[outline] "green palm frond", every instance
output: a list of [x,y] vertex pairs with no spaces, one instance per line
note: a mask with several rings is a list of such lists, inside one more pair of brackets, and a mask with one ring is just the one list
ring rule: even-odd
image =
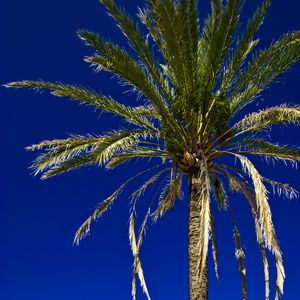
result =
[[203,31],[203,35],[199,44],[199,68],[200,78],[208,80],[206,88],[202,93],[204,97],[212,93],[220,74],[221,69],[225,58],[233,41],[233,38],[238,26],[239,17],[240,11],[241,1],[237,0],[229,0],[224,8],[219,1],[212,1],[213,14],[207,19]]
[[161,113],[167,111],[166,103],[164,98],[162,98],[159,90],[149,75],[149,72],[144,68],[135,60],[131,57],[129,55],[125,50],[120,48],[109,41],[105,42],[100,40],[100,36],[99,41],[102,45],[102,49],[99,49],[100,53],[90,57],[85,58],[86,62],[92,63],[92,65],[96,67],[96,70],[101,70],[103,69],[117,75],[124,81],[126,81],[143,94],[148,100],[152,102],[156,109]]
[[289,162],[295,163],[300,160],[300,149],[293,147],[284,145],[274,144],[267,141],[263,139],[247,139],[241,142],[242,149],[236,153],[245,154],[256,155],[278,160],[291,161]]
[[271,0],[265,0],[263,4],[259,7],[257,9],[255,13],[251,19],[248,23],[244,34],[238,41],[233,55],[224,73],[222,81],[222,85],[220,91],[221,96],[229,89],[230,85],[235,83],[234,77],[245,61],[248,55],[254,48],[258,44],[258,40],[254,40],[254,36],[262,24],[265,16],[271,4]]
[[192,82],[188,82],[189,75],[187,55],[189,55],[187,36],[184,31],[185,27],[185,15],[182,10],[177,7],[171,0],[157,1],[159,0],[148,0],[148,4],[151,11],[151,16],[160,39],[160,50],[166,63],[165,71],[172,82],[179,91],[184,92]]
[[231,109],[235,111],[239,110],[245,106],[248,103],[258,94],[280,75],[286,71],[296,62],[300,59],[300,31],[285,35],[267,49],[259,52],[253,55],[251,61],[245,70],[241,72],[233,89],[231,92]]
[[107,163],[115,154],[126,150],[134,144],[138,144],[139,140],[147,137],[147,132],[130,130],[120,130],[101,136],[94,136],[90,135],[86,136],[74,136],[64,140],[44,141],[38,144],[29,147],[26,149],[33,150],[47,147],[44,153],[37,157],[32,167],[36,174],[41,173],[45,174],[41,177],[45,179],[81,166],[86,164],[95,164],[102,165]]
[[25,80],[23,81],[13,82],[6,84],[6,87],[23,88],[31,88],[39,90],[47,89],[52,91],[51,92],[54,96],[63,97],[68,97],[74,100],[80,101],[85,104],[92,105],[101,110],[106,111],[125,118],[128,122],[137,125],[141,127],[150,129],[157,130],[152,123],[151,123],[141,114],[140,114],[132,108],[124,105],[114,100],[110,97],[105,96],[88,88],[84,88],[80,86],[68,85],[60,83],[56,83],[41,81],[29,81]]
[[133,19],[129,17],[125,10],[117,6],[114,1],[108,0],[104,0],[100,2],[102,2],[106,7],[109,11],[111,15],[117,23],[128,40],[133,49],[134,49],[141,60],[144,66],[147,70],[149,74],[158,86],[161,92],[165,97],[170,98],[170,88],[167,80],[163,77],[157,61],[154,56],[149,47],[149,42],[147,38],[143,37],[138,25]]
[[246,116],[232,127],[236,131],[248,132],[253,131],[258,131],[270,126],[278,124],[299,124],[300,118],[300,107],[294,106],[280,105],[282,106],[276,106],[272,107],[256,112],[250,114]]

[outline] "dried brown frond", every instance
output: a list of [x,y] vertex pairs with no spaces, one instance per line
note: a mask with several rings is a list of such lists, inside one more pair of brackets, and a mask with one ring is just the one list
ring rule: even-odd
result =
[[142,287],[144,292],[146,295],[148,300],[151,300],[145,280],[144,276],[143,271],[139,257],[138,248],[136,240],[135,229],[135,223],[134,212],[133,210],[130,216],[129,231],[129,238],[132,251],[134,258],[134,267],[132,285],[132,295],[134,300],[136,300],[136,284],[135,275],[137,272]]
[[210,216],[210,224],[211,230],[212,248],[213,257],[215,272],[216,276],[219,281],[220,276],[219,273],[218,256],[218,252],[216,238],[216,233],[215,228],[214,219],[211,213]]
[[269,300],[269,295],[270,291],[269,286],[269,275],[268,262],[266,254],[265,247],[263,239],[263,237],[260,226],[259,227],[259,222],[254,212],[253,211],[253,216],[255,223],[255,229],[256,233],[257,241],[259,245],[262,258],[264,271],[265,289],[265,300]]
[[245,258],[244,252],[243,250],[239,232],[237,226],[234,221],[234,238],[235,250],[235,254],[238,264],[238,268],[241,275],[242,287],[242,300],[247,300],[247,292],[246,277]]
[[177,199],[181,199],[183,196],[181,188],[182,182],[182,174],[178,174],[174,179],[169,181],[163,191],[160,198],[160,203],[159,201],[158,207],[153,214],[153,217],[156,222],[160,216],[161,217],[171,209],[174,207],[175,202]]
[[282,195],[289,199],[294,199],[299,197],[299,194],[297,190],[292,187],[288,184],[278,182],[264,177],[263,180],[264,181],[271,185],[273,187],[273,191],[275,195],[276,191],[279,196],[281,196]]

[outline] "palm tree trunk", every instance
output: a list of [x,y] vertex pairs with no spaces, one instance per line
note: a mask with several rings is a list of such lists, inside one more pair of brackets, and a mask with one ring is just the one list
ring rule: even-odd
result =
[[207,264],[202,276],[201,280],[199,280],[198,268],[199,256],[199,240],[200,234],[199,230],[200,224],[200,212],[199,205],[198,201],[200,200],[198,191],[199,187],[195,175],[191,174],[189,177],[189,214],[188,237],[188,245],[189,267],[189,300],[208,300],[208,271]]

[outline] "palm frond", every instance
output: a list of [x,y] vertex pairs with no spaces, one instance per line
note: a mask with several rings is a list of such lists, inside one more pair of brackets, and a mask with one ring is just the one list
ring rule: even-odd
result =
[[257,240],[257,241],[259,245],[262,258],[264,271],[265,289],[265,300],[269,300],[269,295],[270,291],[269,286],[269,273],[267,256],[265,251],[265,247],[263,239],[263,237],[260,226],[259,227],[259,222],[257,218],[255,213],[254,212],[255,228]]
[[267,192],[265,187],[261,176],[255,168],[251,161],[245,157],[237,154],[234,154],[240,161],[242,165],[245,172],[251,177],[253,181],[256,200],[257,208],[258,219],[263,231],[264,238],[267,248],[274,253],[276,262],[277,274],[277,294],[281,296],[283,293],[283,286],[285,275],[283,264],[282,256],[277,239],[274,227],[271,216],[271,212],[270,207],[267,200]]
[[227,196],[222,182],[218,176],[216,175],[214,175],[212,181],[212,187],[214,194],[214,196],[217,201],[219,209],[226,209],[227,207]]
[[51,92],[54,96],[63,97],[68,97],[74,100],[80,101],[82,103],[95,106],[97,108],[103,111],[109,112],[122,117],[126,119],[128,122],[139,126],[157,131],[157,129],[141,114],[140,114],[131,107],[123,105],[109,97],[103,95],[90,89],[79,86],[62,84],[58,82],[56,83],[41,81],[29,81],[25,80],[23,81],[13,82],[6,84],[6,87],[21,88],[32,88],[37,90],[41,90],[45,89],[53,91]]
[[296,190],[288,184],[278,182],[265,177],[263,177],[263,181],[267,182],[269,184],[273,187],[273,192],[275,193],[276,191],[279,196],[283,195],[287,198],[290,199],[294,199],[299,197],[299,194],[297,190]]
[[241,275],[242,287],[242,300],[246,300],[247,298],[247,292],[246,277],[245,258],[244,252],[243,250],[242,243],[240,238],[240,234],[237,227],[236,223],[234,221],[234,237],[235,251],[235,255],[238,262],[238,268]]
[[161,96],[156,84],[153,81],[146,70],[123,49],[114,44],[110,41],[105,42],[100,40],[100,37],[98,37],[101,42],[103,46],[99,51],[100,53],[90,57],[85,58],[86,62],[92,63],[92,66],[96,66],[96,70],[101,70],[103,69],[117,75],[124,81],[126,81],[136,89],[142,93],[149,101],[153,102],[158,111],[161,112],[166,111],[166,104]]
[[239,74],[238,80],[234,86],[233,91],[231,91],[231,110],[237,111],[244,107],[247,104],[281,74],[288,70],[292,65],[300,59],[300,31],[285,35],[275,43],[265,50],[253,55],[252,60],[248,65],[246,69]]
[[131,146],[138,143],[139,139],[147,137],[147,132],[130,130],[120,130],[101,136],[76,136],[60,141],[56,140],[52,143],[49,141],[45,141],[35,145],[28,147],[28,149],[38,149],[47,147],[46,151],[37,158],[31,168],[35,171],[35,175],[39,173],[45,173],[42,177],[43,179],[86,165],[95,164],[102,165],[107,163],[114,155],[127,149]]
[[152,167],[144,170],[126,180],[118,189],[107,198],[99,204],[91,216],[89,216],[76,232],[74,240],[74,242],[78,245],[81,240],[90,232],[90,228],[92,221],[94,221],[101,217],[104,212],[112,205],[115,200],[127,185],[131,182],[138,177],[143,175],[149,172],[162,166],[164,164],[159,164]]
[[258,40],[253,40],[255,34],[258,30],[262,24],[265,16],[271,4],[271,0],[265,0],[261,6],[257,8],[256,12],[248,23],[245,32],[242,37],[238,40],[233,56],[228,65],[224,73],[222,81],[222,85],[220,89],[220,94],[223,95],[229,88],[231,84],[234,84],[234,76],[238,71],[245,61],[248,55],[258,43]]
[[147,38],[143,37],[138,25],[133,19],[129,17],[125,10],[117,6],[114,1],[110,0],[104,0],[100,2],[102,2],[109,11],[111,16],[117,23],[129,42],[132,47],[136,52],[149,74],[155,82],[164,96],[164,97],[169,98],[170,94],[170,88],[167,80],[164,79],[161,72],[157,61],[154,57],[150,50],[149,43]]
[[212,93],[220,73],[225,58],[228,52],[238,25],[240,12],[241,0],[229,0],[223,9],[221,1],[212,1],[212,14],[206,21],[203,31],[203,36],[199,44],[199,49],[200,61],[199,59],[200,66],[199,70],[201,79],[204,78],[210,79],[204,91],[206,93]]
[[241,142],[241,147],[245,147],[245,149],[242,149],[237,152],[241,154],[256,155],[277,160],[282,160],[286,162],[288,161],[293,163],[297,163],[300,159],[300,149],[293,147],[289,146],[270,143],[263,139],[247,139]]
[[132,251],[133,255],[135,259],[134,264],[134,274],[132,284],[132,295],[134,300],[136,300],[136,290],[135,273],[137,273],[142,287],[144,292],[146,295],[148,300],[151,300],[147,286],[145,280],[142,267],[141,264],[138,254],[138,248],[136,240],[135,229],[135,221],[134,212],[133,210],[130,216],[129,229],[129,238]]
[[259,221],[262,227],[264,232],[264,236],[266,243],[267,247],[271,250],[272,248],[272,244],[273,240],[272,235],[273,229],[273,225],[271,217],[271,212],[267,197],[267,191],[265,187],[261,176],[256,169],[250,160],[244,156],[236,154],[234,154],[240,161],[242,165],[244,172],[250,176],[253,182],[255,194],[258,213]]
[[218,253],[216,237],[215,225],[213,216],[211,213],[210,220],[211,235],[212,245],[212,249],[213,257],[215,272],[217,278],[219,281],[220,276],[219,271],[218,257]]
[[233,129],[238,132],[242,132],[243,133],[253,131],[258,131],[270,126],[277,124],[299,124],[300,118],[300,107],[295,106],[279,105],[281,106],[276,106],[264,109],[258,112],[254,112],[246,116],[240,121],[233,126]]
[[171,170],[171,168],[167,168],[159,172],[152,177],[148,180],[132,193],[132,198],[134,201],[138,198],[142,196],[142,195],[148,187],[156,182],[161,176],[162,175],[166,172],[170,170]]
[[[193,6],[195,4],[189,1],[189,5],[183,9],[182,4],[175,5],[172,0],[157,1],[159,0],[148,0],[150,14],[144,14],[145,18],[145,24],[150,27],[149,29],[155,38],[156,42],[159,39],[158,45],[165,61],[166,65],[164,68],[165,73],[170,79],[180,94],[187,95],[187,91],[191,90],[191,86],[194,81],[193,74],[194,66],[190,69],[192,63],[195,59],[195,55],[190,61],[191,54],[194,50],[194,44],[191,44],[190,34],[194,30],[193,34],[197,34],[195,31],[195,13]],[[188,13],[188,18],[193,21],[188,24],[186,18]],[[187,26],[193,26],[193,29],[190,27],[187,31]],[[194,39],[192,43],[196,43]]]
[[259,245],[263,263],[265,283],[265,300],[269,300],[269,277],[268,262],[265,250],[265,246],[263,237],[260,224],[257,215],[257,205],[255,199],[255,193],[250,185],[242,178],[240,180],[231,174],[227,173],[229,184],[231,191],[236,192],[242,193],[244,195],[250,206],[255,224],[255,229],[256,233],[257,241]]
[[177,174],[174,179],[171,179],[166,185],[161,195],[158,207],[153,214],[153,217],[155,221],[160,217],[161,217],[165,214],[171,209],[173,208],[176,200],[182,198],[183,196],[181,189],[182,181],[182,174]]

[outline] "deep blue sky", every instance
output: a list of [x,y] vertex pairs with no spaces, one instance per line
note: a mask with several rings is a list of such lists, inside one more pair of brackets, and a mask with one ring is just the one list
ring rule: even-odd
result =
[[[142,168],[141,162],[110,172],[95,168],[82,169],[47,181],[32,177],[28,168],[35,155],[24,150],[25,146],[46,139],[66,137],[66,133],[101,133],[118,124],[118,119],[112,119],[109,114],[100,114],[68,100],[55,98],[47,93],[39,94],[23,90],[0,89],[1,104],[0,116],[1,128],[1,181],[0,224],[2,232],[0,254],[0,298],[6,300],[55,300],[130,299],[132,258],[127,236],[129,203],[126,192],[105,215],[92,228],[92,234],[85,239],[79,247],[72,245],[74,233],[83,220],[91,213],[96,204],[111,193],[122,181],[135,171]],[[24,79],[42,79],[84,84],[100,90],[128,103],[135,103],[137,97],[126,95],[107,74],[95,74],[81,58],[92,52],[76,37],[75,30],[82,28],[91,29],[126,46],[123,37],[97,0],[87,1],[56,0],[50,1],[26,0],[3,0],[0,5],[1,63],[0,83]],[[150,292],[154,300],[165,299],[180,300],[188,298],[187,256],[187,199],[177,203],[177,207],[162,220],[149,228],[142,250],[142,261]],[[287,276],[284,299],[293,300],[299,299],[299,279],[300,258],[299,254],[300,238],[299,232],[300,202],[277,198],[269,194],[275,224],[283,253]],[[217,233],[219,245],[221,279],[218,284],[210,268],[210,300],[226,299],[240,300],[240,278],[236,266],[230,221],[227,214],[216,212]],[[264,299],[264,289],[262,265],[248,208],[242,198],[232,197],[232,205],[236,213],[245,250],[248,279],[249,300]],[[294,0],[274,1],[260,35],[263,47],[285,32],[300,29],[300,3]],[[260,103],[269,106],[285,102],[300,103],[300,65],[298,64],[264,94]],[[286,167],[281,163],[274,167],[255,159],[256,165],[262,173],[280,181],[288,182],[300,191],[299,171]],[[286,127],[271,131],[272,140],[299,145],[299,128]],[[274,296],[275,278],[274,259],[269,255],[271,275],[271,300]],[[135,14],[137,6],[143,6],[144,1],[123,1],[130,13]],[[209,0],[200,0],[200,22],[208,14]],[[245,8],[245,17],[261,2],[247,0]],[[151,200],[151,190],[140,203],[141,208]],[[138,299],[144,299],[139,289]]]

